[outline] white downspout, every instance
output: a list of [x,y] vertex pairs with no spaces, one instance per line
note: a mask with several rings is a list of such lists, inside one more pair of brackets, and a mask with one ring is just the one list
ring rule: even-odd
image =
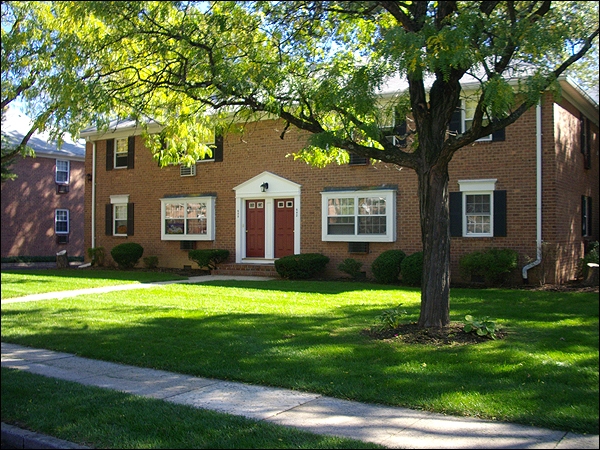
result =
[[91,205],[91,248],[96,248],[96,184],[96,140],[92,144],[93,153],[92,154],[92,182]]
[[522,272],[523,281],[526,285],[528,282],[528,270],[540,264],[542,260],[542,131],[541,108],[541,99],[536,106],[536,247],[537,251],[536,260],[524,266]]

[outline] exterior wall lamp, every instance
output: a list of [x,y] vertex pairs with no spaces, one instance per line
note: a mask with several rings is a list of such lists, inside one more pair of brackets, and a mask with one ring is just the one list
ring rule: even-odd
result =
[[88,182],[92,182],[92,175],[91,173],[87,173],[86,177]]
[[260,189],[261,187],[261,192],[265,192],[267,191],[269,186],[267,182],[265,182],[261,184]]

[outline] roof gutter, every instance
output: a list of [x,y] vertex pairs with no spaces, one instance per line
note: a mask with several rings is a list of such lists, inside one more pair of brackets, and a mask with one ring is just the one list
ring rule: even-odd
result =
[[542,128],[541,105],[541,99],[536,106],[536,260],[526,265],[522,269],[523,283],[528,284],[528,271],[534,267],[538,266],[542,261]]

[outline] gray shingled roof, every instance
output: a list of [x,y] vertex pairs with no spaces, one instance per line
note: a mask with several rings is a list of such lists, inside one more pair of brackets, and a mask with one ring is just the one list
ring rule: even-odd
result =
[[[51,142],[48,133],[41,133],[35,132],[28,142],[28,146],[32,148],[38,156],[45,155],[53,157],[60,157],[83,160],[85,157],[85,141],[81,140],[75,142],[69,137],[65,135],[65,140],[60,148],[58,146],[56,142]],[[11,145],[18,145],[29,131],[32,123],[30,118],[16,108],[8,108],[5,114],[5,119],[2,123],[2,133]]]

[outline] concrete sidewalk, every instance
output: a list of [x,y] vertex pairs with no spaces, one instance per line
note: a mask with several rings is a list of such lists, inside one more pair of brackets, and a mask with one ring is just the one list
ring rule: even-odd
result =
[[180,404],[237,415],[320,434],[340,436],[379,444],[391,448],[474,448],[599,449],[599,435],[581,435],[514,424],[448,416],[403,408],[372,405],[330,398],[315,394],[197,377],[82,358],[69,354],[2,343],[2,366],[42,375]]

